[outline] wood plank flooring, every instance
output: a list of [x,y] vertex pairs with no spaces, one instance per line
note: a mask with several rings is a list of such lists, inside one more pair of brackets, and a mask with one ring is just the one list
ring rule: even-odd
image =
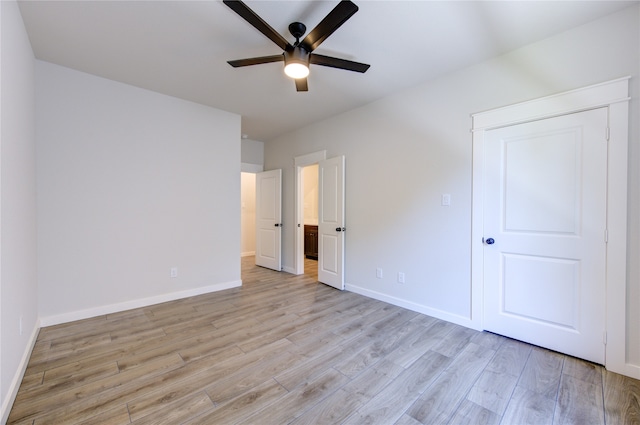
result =
[[468,329],[349,292],[342,292],[316,282],[315,263],[307,259],[307,275],[298,276],[270,271],[253,265],[253,256],[242,258],[243,287],[41,329],[8,423],[13,424],[399,424],[640,424],[640,382],[609,372],[593,364],[496,335]]

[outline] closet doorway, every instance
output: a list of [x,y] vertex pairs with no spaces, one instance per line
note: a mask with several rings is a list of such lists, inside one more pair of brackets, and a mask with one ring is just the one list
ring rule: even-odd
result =
[[[312,271],[317,274],[318,248],[318,164],[312,164],[302,168],[302,180],[301,184],[302,194],[301,198],[302,204],[302,221],[304,238],[303,245],[304,254],[303,269],[303,273],[308,273]],[[314,270],[307,270],[313,266]],[[314,262],[308,261],[313,260]]]
[[256,178],[256,173],[250,172],[241,172],[241,257],[254,256],[256,249]]

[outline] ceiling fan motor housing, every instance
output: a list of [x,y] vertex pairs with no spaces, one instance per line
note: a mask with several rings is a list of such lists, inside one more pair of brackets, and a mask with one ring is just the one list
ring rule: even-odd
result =
[[284,52],[285,64],[294,63],[300,63],[304,64],[308,66],[309,64],[309,53],[301,46],[296,46],[292,49],[288,49]]

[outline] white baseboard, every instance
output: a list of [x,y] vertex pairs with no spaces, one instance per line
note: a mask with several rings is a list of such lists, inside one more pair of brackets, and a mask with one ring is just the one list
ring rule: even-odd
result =
[[470,318],[453,314],[409,301],[365,288],[357,285],[346,283],[344,288],[347,290],[371,298],[414,311],[423,314],[472,329],[479,330],[474,322]]
[[624,363],[622,364],[608,364],[605,366],[607,370],[616,373],[636,379],[640,381],[640,366],[628,363]]
[[293,267],[283,266],[282,269],[282,271],[292,274],[296,274],[296,272],[294,268]]
[[171,293],[109,305],[95,307],[88,309],[70,312],[52,316],[40,317],[40,326],[43,327],[85,319],[102,315],[109,314],[152,305],[175,300],[223,290],[238,287],[242,285],[242,280],[236,280],[188,290]]
[[37,320],[30,336],[29,341],[26,347],[21,360],[14,376],[10,384],[4,400],[2,400],[0,423],[4,424],[7,422],[9,414],[15,400],[32,352],[36,342],[41,325]]
[[241,257],[254,256],[255,256],[255,251],[251,251],[249,252],[245,252],[241,253]]

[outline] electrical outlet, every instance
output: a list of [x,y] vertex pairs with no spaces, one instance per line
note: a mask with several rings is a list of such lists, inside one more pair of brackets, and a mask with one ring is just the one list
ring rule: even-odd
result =
[[398,283],[403,284],[405,283],[405,274],[403,272],[399,272],[398,275]]
[[442,194],[441,203],[442,206],[450,206],[451,204],[451,195],[449,194]]
[[383,277],[383,272],[382,268],[376,268],[376,276],[378,279],[382,279]]
[[176,267],[172,267],[170,270],[170,277],[173,278],[177,278],[178,274],[178,268]]

